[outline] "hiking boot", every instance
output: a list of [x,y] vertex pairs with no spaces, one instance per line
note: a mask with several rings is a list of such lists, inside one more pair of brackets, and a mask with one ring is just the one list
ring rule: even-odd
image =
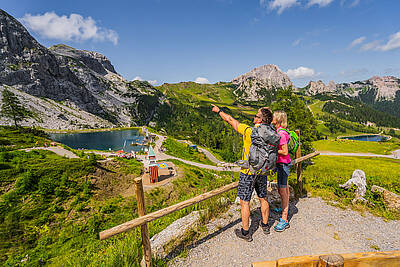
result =
[[274,228],[275,231],[280,232],[284,231],[284,230],[289,228],[290,227],[289,223],[284,220],[281,217],[279,221],[279,222]]
[[263,231],[263,233],[267,235],[270,234],[270,226],[269,224],[265,225],[262,223],[262,219],[260,222],[260,225]]
[[253,241],[252,237],[249,232],[247,235],[243,235],[242,231],[240,230],[242,229],[235,229],[235,232],[236,236],[249,242]]

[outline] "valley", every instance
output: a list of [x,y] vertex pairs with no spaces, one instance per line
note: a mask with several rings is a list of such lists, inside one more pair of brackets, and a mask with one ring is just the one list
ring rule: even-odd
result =
[[[258,67],[231,80],[208,84],[189,82],[165,83],[156,87],[145,81],[129,81],[120,75],[107,57],[97,52],[78,49],[62,44],[46,48],[33,37],[20,22],[4,11],[0,9],[0,93],[1,97],[0,138],[0,266],[31,266],[36,265],[59,266],[139,266],[143,255],[139,228],[101,242],[98,237],[99,232],[138,217],[137,205],[132,180],[145,174],[144,152],[138,149],[138,158],[108,157],[123,148],[119,138],[113,148],[104,139],[109,137],[91,137],[104,147],[97,150],[75,149],[61,143],[58,147],[48,147],[53,133],[87,133],[147,129],[158,138],[153,143],[158,159],[171,161],[177,170],[172,180],[162,186],[148,187],[145,194],[147,213],[164,208],[238,180],[239,174],[219,164],[223,162],[231,164],[241,158],[243,145],[242,137],[210,109],[212,103],[241,122],[250,125],[259,108],[268,106],[274,111],[283,110],[288,114],[289,130],[300,130],[302,155],[320,151],[321,155],[304,163],[304,192],[298,192],[297,198],[307,196],[299,206],[304,208],[298,217],[302,227],[307,225],[307,214],[315,206],[320,208],[315,220],[327,209],[334,209],[325,203],[345,209],[337,214],[355,214],[357,220],[362,220],[361,213],[379,224],[389,220],[396,227],[400,218],[400,211],[388,208],[382,193],[370,191],[373,184],[400,195],[400,80],[392,76],[374,76],[367,80],[326,85],[321,81],[312,81],[303,88],[295,87],[287,74],[271,63]],[[203,226],[226,215],[235,203],[236,190],[176,212],[150,223],[150,236],[157,234],[173,222],[195,211],[205,211],[200,218],[201,225],[192,231],[192,236],[179,245],[184,248],[175,256],[178,261],[188,255],[189,247],[205,236],[214,235]],[[355,196],[355,189],[346,190],[337,186],[348,180],[356,168],[365,171],[367,186],[366,203],[352,201]],[[338,137],[364,134],[376,134],[390,136],[390,140],[377,142],[344,140]],[[371,241],[357,247],[361,251],[375,251]],[[322,228],[330,233],[326,243],[336,238],[325,220]],[[154,266],[165,266],[171,263],[168,259],[155,259]],[[289,175],[289,184],[293,186],[297,183],[295,169]],[[24,113],[19,118],[9,109]],[[381,240],[385,249],[392,247]],[[315,248],[300,253],[320,251]],[[223,232],[223,224],[216,232]],[[292,202],[294,212],[297,202]],[[8,93],[12,101],[5,99]],[[287,256],[276,252],[276,256]]]

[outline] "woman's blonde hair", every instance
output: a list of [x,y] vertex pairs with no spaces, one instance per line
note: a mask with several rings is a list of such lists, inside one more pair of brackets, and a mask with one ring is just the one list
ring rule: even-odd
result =
[[277,124],[284,128],[287,128],[288,124],[287,123],[287,114],[283,111],[277,111],[273,113],[273,118],[276,120]]

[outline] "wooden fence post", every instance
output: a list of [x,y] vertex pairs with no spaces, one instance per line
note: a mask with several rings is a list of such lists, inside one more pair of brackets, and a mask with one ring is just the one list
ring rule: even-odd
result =
[[[297,185],[300,195],[302,195],[303,189],[302,178],[301,173],[302,175],[302,167],[301,162],[300,162],[296,164],[297,180]],[[300,130],[295,130],[295,131],[299,138],[299,144],[298,149],[296,152],[296,159],[300,158],[301,156],[301,143]]]
[[[149,233],[147,223],[146,223],[142,225],[141,226],[141,232],[143,247],[144,253],[145,265],[146,267],[150,267],[151,265],[152,258],[151,253],[151,246],[149,237]],[[144,199],[144,195],[142,179],[143,178],[139,177],[134,180],[136,188],[136,196],[138,209],[138,213],[139,217],[146,215]]]

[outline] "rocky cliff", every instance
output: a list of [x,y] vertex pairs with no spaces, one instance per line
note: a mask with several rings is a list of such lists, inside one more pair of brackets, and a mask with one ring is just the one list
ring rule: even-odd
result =
[[358,96],[362,98],[367,95],[370,98],[376,102],[381,101],[391,101],[396,98],[396,94],[400,89],[400,79],[392,76],[387,76],[381,77],[375,76],[367,80],[348,83],[337,84],[337,91],[340,93],[345,94],[349,96]]
[[235,96],[240,100],[249,101],[258,101],[264,98],[268,91],[272,91],[283,88],[286,88],[293,85],[288,76],[283,72],[275,65],[270,64],[259,67],[253,69],[249,72],[245,74],[239,76],[233,79],[232,82],[236,87],[234,91]]
[[[34,109],[33,105],[28,105],[36,115],[36,119],[30,123],[45,128],[64,128],[71,129],[91,127],[127,126],[148,123],[163,99],[163,95],[148,83],[136,81],[129,82],[117,73],[109,60],[102,54],[95,52],[78,50],[65,45],[57,45],[48,49],[39,44],[19,22],[4,11],[0,9],[0,90],[6,86],[10,87],[16,91],[25,103],[30,98],[34,103],[38,103],[49,112],[41,112],[42,108]],[[54,102],[65,110],[72,109],[78,112],[61,113],[54,109]],[[78,113],[82,111],[91,115],[80,120]],[[66,123],[51,123],[59,116]],[[49,100],[47,104],[40,100]],[[4,119],[0,123],[4,124]]]
[[332,93],[336,92],[336,86],[334,82],[332,81],[330,81],[328,85],[326,85],[320,80],[318,81],[310,81],[306,87],[305,89],[305,93],[308,95],[313,95],[327,93]]
[[400,79],[392,76],[387,76],[381,77],[375,76],[367,80],[345,83],[335,84],[332,80],[327,86],[321,81],[310,81],[308,85],[304,88],[307,95],[314,95],[318,94],[331,93],[340,95],[344,95],[350,97],[355,97],[363,99],[367,99],[368,97],[369,102],[392,101],[396,98],[396,94],[400,89]]

